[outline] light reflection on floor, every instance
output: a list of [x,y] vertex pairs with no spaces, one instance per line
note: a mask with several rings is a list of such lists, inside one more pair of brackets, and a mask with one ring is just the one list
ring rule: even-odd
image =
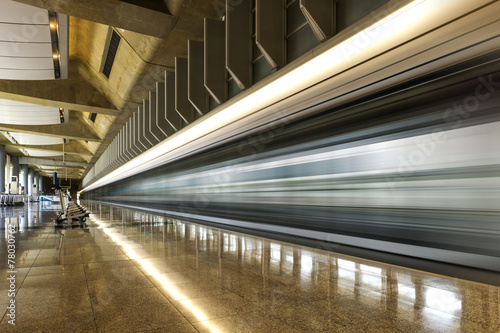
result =
[[[49,220],[43,218],[39,208],[3,215],[2,225],[17,222],[20,237],[16,259],[18,265],[17,320],[16,331],[30,331],[35,327],[61,331],[135,332],[139,331],[178,332],[307,332],[313,331],[344,332],[389,332],[393,331],[420,332],[500,331],[500,288],[403,268],[316,249],[239,233],[128,209],[94,203],[89,205],[92,212],[87,228],[68,229],[55,233]],[[8,303],[6,286],[3,282],[0,297],[2,306]],[[7,274],[5,245],[0,268]],[[8,317],[4,316],[0,327],[6,328]],[[51,320],[56,312],[59,320]]]

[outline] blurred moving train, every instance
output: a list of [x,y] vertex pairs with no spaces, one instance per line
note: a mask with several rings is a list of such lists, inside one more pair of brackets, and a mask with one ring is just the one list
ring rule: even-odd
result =
[[[499,36],[496,29],[495,36],[469,42],[449,51],[445,57],[436,56],[418,66],[422,69],[432,63],[435,69],[418,75],[411,75],[417,67],[400,67],[397,75],[386,76],[344,94],[328,95],[328,89],[341,89],[332,82],[324,82],[320,94],[297,95],[301,102],[307,96],[311,96],[307,107],[298,102],[294,109],[274,109],[275,118],[251,127],[252,118],[248,118],[232,136],[197,147],[155,168],[85,193],[88,199],[146,208],[186,218],[326,241],[496,271],[500,271],[500,66]],[[471,58],[472,51],[489,44]],[[483,25],[498,26],[498,19]],[[394,76],[409,78],[394,83]],[[356,93],[356,98],[341,98]],[[463,59],[458,62],[457,57],[464,54]],[[383,69],[372,69],[374,73]]]
[[[495,53],[460,66],[446,79],[439,73],[388,90],[339,108],[326,111],[295,123],[284,123],[245,139],[208,150],[98,189],[88,194],[90,199],[151,208],[174,213],[179,216],[313,238],[500,271],[500,111],[500,88],[497,84],[486,99],[489,82],[500,82],[500,60]],[[483,100],[475,96],[476,90],[485,95]]]

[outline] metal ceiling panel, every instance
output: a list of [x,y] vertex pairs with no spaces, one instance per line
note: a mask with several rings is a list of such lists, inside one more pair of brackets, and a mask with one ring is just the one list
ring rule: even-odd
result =
[[43,58],[44,57],[4,57],[0,56],[0,68],[5,69],[11,69],[34,70],[38,70],[43,69],[54,70],[53,60],[52,56]]
[[[58,78],[67,78],[68,48],[68,15],[58,14],[57,26],[50,26],[49,14],[48,10],[30,6],[8,0],[0,0],[0,79],[13,80],[50,80]],[[53,51],[53,43],[57,41],[54,32],[58,35],[57,51]],[[55,61],[52,52],[58,52],[55,56]]]
[[25,151],[30,155],[28,156],[39,157],[40,157],[59,156],[63,154],[60,152],[55,152],[38,150],[30,149],[25,149]]
[[0,79],[7,80],[40,80],[55,79],[54,69],[48,70],[30,70],[8,69],[0,69]]
[[52,48],[50,43],[30,43],[14,42],[0,41],[0,56],[9,57],[30,57],[34,55],[41,57],[45,57],[52,58]]
[[25,125],[43,125],[60,124],[60,117],[58,108],[14,101],[8,100],[0,99],[0,123],[6,124]]
[[47,136],[30,134],[14,132],[10,132],[10,133],[16,140],[19,144],[24,145],[46,145],[63,144],[63,139],[61,138],[51,137]]
[[2,9],[0,12],[0,22],[16,23],[21,22],[28,24],[49,24],[48,12],[47,10],[19,3],[14,1],[6,0],[0,0],[0,6]]
[[17,42],[36,42],[49,43],[51,42],[50,29],[49,25],[40,25],[18,24],[4,23],[0,22],[0,40],[4,41]]

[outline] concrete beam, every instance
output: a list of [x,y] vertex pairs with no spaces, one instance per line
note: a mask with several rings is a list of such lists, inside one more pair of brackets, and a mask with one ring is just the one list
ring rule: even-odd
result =
[[65,123],[54,125],[22,125],[0,124],[0,130],[32,134],[63,138],[75,140],[80,140],[98,142],[103,141],[97,135],[89,131],[85,125],[78,121],[70,121],[69,123]]
[[69,79],[63,80],[23,81],[25,80],[0,80],[0,98],[10,100],[67,109],[93,113],[97,113],[118,116],[120,112],[101,92],[96,89],[84,78],[75,71],[72,71]]
[[63,161],[54,160],[37,158],[25,157],[20,157],[19,159],[19,163],[22,164],[33,164],[37,165],[56,166],[78,167],[92,167],[93,165],[94,164],[88,163],[73,162],[67,161],[63,162]]
[[54,11],[60,13],[107,25],[132,31],[151,36],[163,38],[167,36],[173,28],[178,18],[172,15],[159,11],[125,2],[113,0],[89,0],[85,1],[75,0],[15,0],[15,1],[29,5]]

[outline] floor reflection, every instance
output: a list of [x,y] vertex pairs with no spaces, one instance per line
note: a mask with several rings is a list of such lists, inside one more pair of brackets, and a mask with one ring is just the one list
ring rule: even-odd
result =
[[[180,311],[194,322],[200,322],[212,331],[224,331],[224,325],[218,328],[211,307],[225,307],[215,302],[204,302],[202,298],[193,298],[185,294],[184,285],[216,286],[241,297],[242,301],[249,300],[248,306],[265,312],[279,321],[291,322],[293,327],[299,330],[335,330],[348,325],[372,325],[393,330],[458,331],[489,327],[494,331],[500,324],[499,288],[411,270],[314,249],[186,222],[171,218],[123,208],[90,203],[91,210],[95,212],[90,218],[98,227],[95,232],[102,231],[114,243],[120,246],[126,256],[136,262],[138,266],[164,293],[168,299],[175,300]],[[170,267],[185,267],[179,274],[166,273]],[[318,313],[312,318],[303,315],[310,312]],[[344,312],[354,310],[355,314]]]
[[312,248],[183,221],[166,216],[93,202],[82,202],[92,213],[85,228],[56,229],[53,222],[59,208],[55,205],[31,204],[24,207],[6,207],[0,208],[0,244],[0,267],[4,276],[0,284],[0,304],[5,310],[8,303],[7,230],[11,224],[16,230],[16,327],[9,325],[4,312],[0,331],[27,332],[39,331],[62,332],[309,332],[394,332],[495,332],[500,331],[500,287],[451,278]]

